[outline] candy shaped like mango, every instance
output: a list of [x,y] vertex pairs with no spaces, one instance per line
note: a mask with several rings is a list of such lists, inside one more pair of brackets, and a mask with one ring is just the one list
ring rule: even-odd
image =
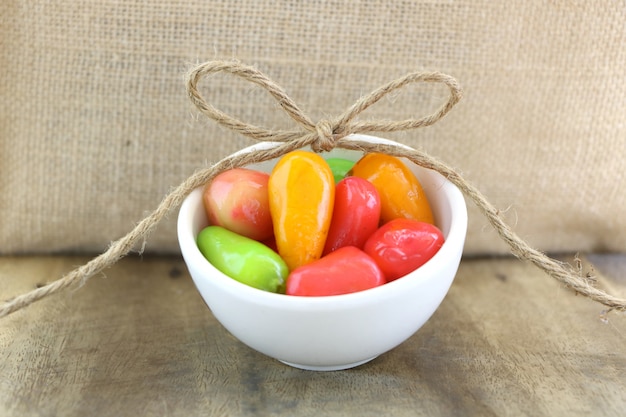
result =
[[269,202],[278,252],[291,270],[320,258],[323,251],[332,216],[335,194],[335,183],[332,171],[324,159],[316,153],[300,150],[286,153],[276,164],[270,175],[268,186],[269,192]]
[[260,241],[270,239],[273,235],[273,228],[268,199],[268,186],[269,174],[245,168],[234,168],[218,174],[205,188],[203,195],[203,201],[206,213],[210,224],[224,227],[238,234]]
[[373,184],[380,194],[381,204],[381,222],[386,223],[396,218],[405,218],[434,224],[434,219],[429,202],[417,177],[399,158],[381,153],[371,153],[362,157],[353,167],[350,174],[367,180]]

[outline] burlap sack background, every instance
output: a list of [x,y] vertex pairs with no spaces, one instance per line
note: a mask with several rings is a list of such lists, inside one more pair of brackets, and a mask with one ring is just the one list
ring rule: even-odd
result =
[[[624,251],[626,247],[626,173],[626,7],[622,1],[388,1],[355,2],[255,1],[11,1],[0,4],[0,254],[102,250],[127,232],[175,186],[194,171],[252,142],[199,117],[186,97],[183,74],[194,63],[214,59],[234,58],[255,65],[279,83],[314,118],[337,114],[366,92],[407,72],[421,69],[438,70],[455,76],[465,88],[465,99],[443,120],[434,127],[386,136],[428,151],[458,169],[504,211],[520,236],[544,251]],[[233,78],[218,76],[207,85],[206,98],[220,108],[246,121],[269,127],[288,127],[290,122],[264,92]],[[399,119],[430,112],[447,97],[444,87],[412,87],[372,108],[362,117]],[[470,205],[470,228],[466,248],[468,254],[503,253],[506,249],[475,208]],[[176,252],[175,213],[149,239],[145,251]]]

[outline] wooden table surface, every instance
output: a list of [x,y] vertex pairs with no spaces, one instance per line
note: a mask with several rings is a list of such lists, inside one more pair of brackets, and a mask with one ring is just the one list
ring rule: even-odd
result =
[[[202,302],[180,257],[128,257],[82,286],[44,300],[0,320],[0,416],[266,416],[521,416],[626,416],[626,314],[612,313],[604,319],[601,306],[566,290],[531,266],[511,258],[464,259],[448,296],[428,323],[405,343],[361,367],[335,372],[313,372],[291,368],[246,347],[225,331]],[[0,257],[0,300],[22,293],[39,283],[57,277],[90,259],[85,257],[54,256],[50,257]],[[619,296],[626,297],[626,255],[591,255],[586,257],[599,273],[599,284]]]

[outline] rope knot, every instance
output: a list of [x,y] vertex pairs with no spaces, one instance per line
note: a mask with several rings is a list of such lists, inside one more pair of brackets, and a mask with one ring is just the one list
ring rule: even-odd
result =
[[335,146],[338,139],[333,131],[335,130],[333,124],[329,121],[324,119],[315,124],[315,130],[317,134],[317,138],[311,145],[312,149],[316,152],[327,151],[331,151]]

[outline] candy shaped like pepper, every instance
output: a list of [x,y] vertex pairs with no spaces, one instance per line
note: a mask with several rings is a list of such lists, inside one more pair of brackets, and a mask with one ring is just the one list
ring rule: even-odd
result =
[[404,276],[420,267],[434,256],[439,251],[445,240],[442,231],[432,224],[409,219],[397,218],[388,222],[382,226],[368,238],[363,249],[376,263],[383,272],[387,281],[392,281]]
[[325,296],[345,294],[361,291],[382,285],[386,282],[384,274],[374,260],[363,251],[353,246],[344,246],[327,255],[320,259],[298,268],[291,272],[287,279],[286,294],[301,296]]
[[291,270],[319,259],[322,255],[332,216],[335,194],[335,182],[332,171],[324,159],[319,155],[308,151],[296,150],[286,154],[279,160],[270,174],[268,186],[270,209],[278,252]]
[[324,256],[344,246],[354,246],[361,249],[370,235],[376,231],[379,225],[381,207],[379,194],[373,184],[362,178],[352,176],[344,178],[336,184],[333,214],[324,250]]
[[280,256],[271,249],[258,241],[237,234],[220,226],[208,226],[200,231],[197,238],[197,243],[200,251],[209,262],[224,274],[242,283],[258,289],[270,292],[284,293],[286,279],[288,275],[288,270],[287,266]]

